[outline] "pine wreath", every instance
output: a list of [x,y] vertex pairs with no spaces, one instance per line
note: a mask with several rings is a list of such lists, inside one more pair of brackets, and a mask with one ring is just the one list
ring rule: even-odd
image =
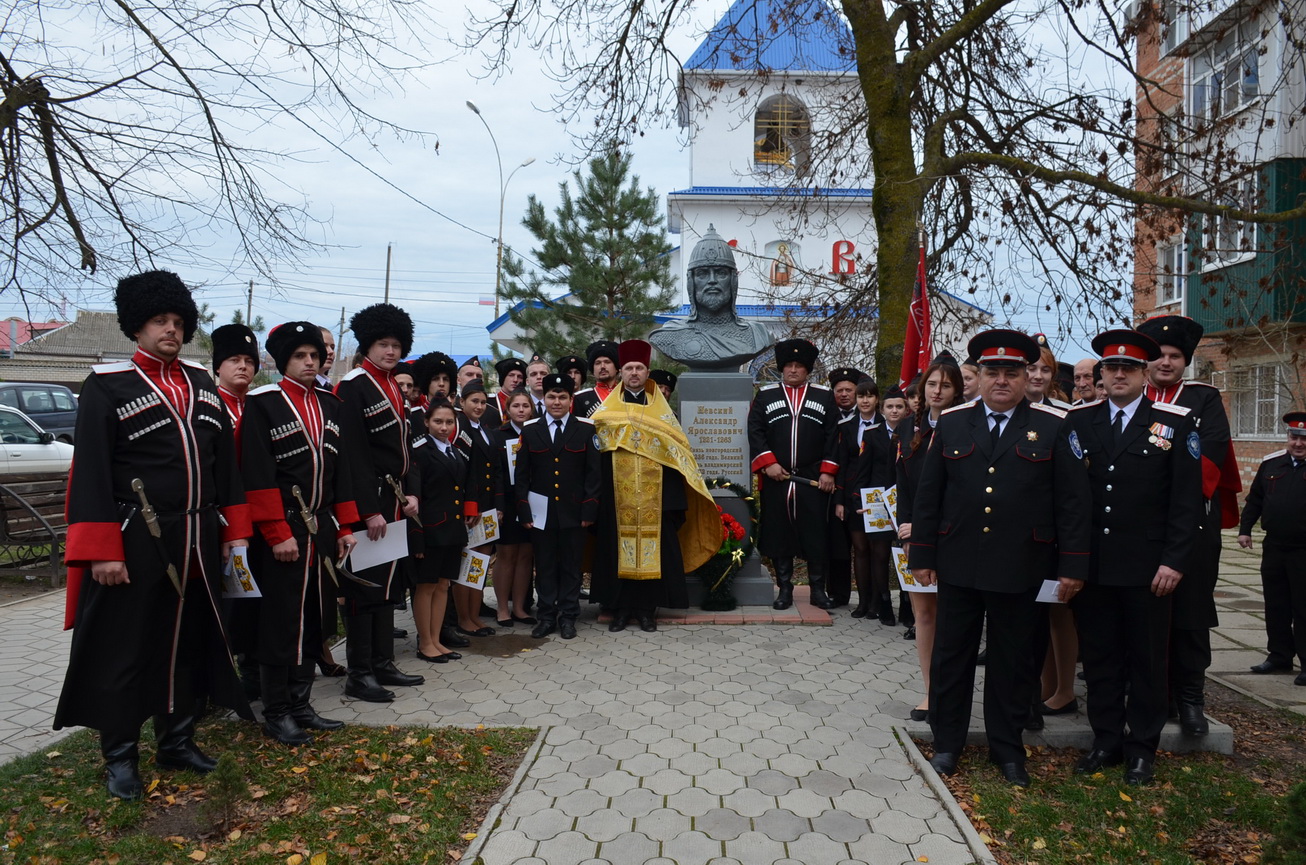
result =
[[718,553],[693,572],[708,590],[701,607],[708,611],[728,611],[737,608],[737,602],[733,593],[733,577],[755,549],[760,509],[756,493],[752,490],[723,477],[705,479],[707,488],[724,490],[742,499],[748,509],[749,519],[744,538],[736,543],[727,537]]

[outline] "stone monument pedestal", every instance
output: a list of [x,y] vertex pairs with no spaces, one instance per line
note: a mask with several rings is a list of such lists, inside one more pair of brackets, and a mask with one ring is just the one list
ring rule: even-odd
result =
[[[679,397],[681,424],[687,435],[704,479],[723,477],[749,490],[752,483],[747,435],[747,416],[754,392],[751,378],[747,373],[727,372],[686,372],[678,378],[676,392]],[[736,600],[741,606],[770,605],[776,595],[770,573],[761,567],[759,556],[754,552],[734,576],[733,589]],[[714,490],[713,494],[720,506],[747,527],[749,523],[747,504],[728,491]],[[690,576],[688,584],[690,606],[700,606],[706,594],[706,587]]]

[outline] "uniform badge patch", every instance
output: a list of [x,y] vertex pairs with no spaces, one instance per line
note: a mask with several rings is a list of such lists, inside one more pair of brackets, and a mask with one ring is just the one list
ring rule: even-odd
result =
[[600,442],[599,437],[596,433],[593,437],[592,442],[595,450],[601,450],[601,446]]
[[1189,433],[1186,441],[1188,453],[1195,459],[1200,459],[1201,455],[1200,440],[1198,433],[1194,431]]
[[1027,432],[1027,439],[1032,442],[1038,441],[1038,435],[1037,431],[1031,430]]
[[1069,445],[1072,453],[1076,459],[1084,459],[1084,452],[1082,448],[1076,431],[1072,431],[1069,436]]

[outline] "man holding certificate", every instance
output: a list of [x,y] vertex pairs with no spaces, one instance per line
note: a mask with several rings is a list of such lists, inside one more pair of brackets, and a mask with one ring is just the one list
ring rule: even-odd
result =
[[1036,678],[1033,656],[1042,616],[1035,598],[1045,579],[1060,579],[1062,601],[1073,599],[1088,573],[1090,491],[1087,472],[1070,445],[1067,413],[1057,407],[1031,404],[1025,397],[1027,366],[1039,358],[1039,345],[1025,334],[1010,330],[989,330],[971,339],[967,350],[980,367],[980,400],[944,411],[937,422],[914,500],[909,558],[912,575],[923,585],[938,584],[937,628],[931,666],[929,716],[936,751],[930,763],[939,774],[955,774],[969,726],[976,662],[985,615],[988,619],[988,658],[984,688],[984,719],[991,759],[1010,783],[1029,786],[1021,731],[1030,709]]
[[297,746],[313,741],[306,729],[337,730],[344,723],[319,716],[310,703],[314,667],[323,643],[321,596],[336,597],[341,577],[332,561],[345,559],[355,545],[352,527],[361,522],[353,496],[352,477],[340,461],[345,446],[340,427],[341,401],[334,394],[317,386],[317,375],[327,351],[318,326],[301,321],[283,324],[270,331],[266,347],[284,378],[279,382],[250,392],[242,422],[241,465],[256,535],[251,544],[252,560],[263,595],[259,608],[257,652],[265,734],[284,745]]

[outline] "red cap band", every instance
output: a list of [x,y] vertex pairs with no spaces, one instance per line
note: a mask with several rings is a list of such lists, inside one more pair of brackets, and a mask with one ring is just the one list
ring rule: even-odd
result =
[[1106,361],[1119,358],[1127,358],[1144,363],[1148,362],[1147,353],[1141,346],[1129,344],[1112,344],[1104,347],[1101,360]]
[[1027,359],[1024,352],[1017,348],[1011,347],[996,346],[982,349],[977,359],[981,363],[987,360],[999,360],[1026,363]]

